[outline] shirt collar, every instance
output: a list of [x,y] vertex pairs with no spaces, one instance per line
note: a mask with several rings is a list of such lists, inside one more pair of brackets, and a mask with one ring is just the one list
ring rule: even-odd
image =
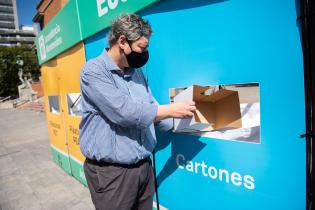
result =
[[112,72],[114,72],[121,76],[123,76],[125,78],[130,78],[132,75],[135,69],[131,68],[125,71],[118,67],[118,66],[108,54],[106,49],[105,48],[101,55],[101,58],[105,63],[108,69]]

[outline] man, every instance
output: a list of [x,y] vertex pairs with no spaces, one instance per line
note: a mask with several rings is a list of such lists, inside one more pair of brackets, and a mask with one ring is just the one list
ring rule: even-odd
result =
[[175,103],[167,105],[159,105],[153,97],[140,68],[148,61],[149,55],[148,49],[149,39],[152,33],[150,24],[135,14],[127,14],[118,18],[112,25],[108,40],[110,48],[105,50],[100,56],[87,62],[81,72],[81,87],[83,116],[80,126],[80,148],[85,157],[84,170],[93,203],[97,209],[104,210],[128,210],[132,209],[147,210],[152,209],[154,189],[154,180],[151,162],[149,157],[156,144],[154,124],[158,124],[166,129],[172,129],[166,119],[191,117],[196,108],[194,102],[180,103]]

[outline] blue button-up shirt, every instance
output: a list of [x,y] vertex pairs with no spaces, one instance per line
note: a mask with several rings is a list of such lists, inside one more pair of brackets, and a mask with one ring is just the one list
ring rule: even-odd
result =
[[[84,156],[91,159],[115,163],[132,164],[149,156],[153,150],[156,144],[156,139],[154,125],[158,104],[152,95],[141,69],[121,70],[108,55],[106,49],[100,56],[87,62],[82,68],[80,81],[81,87],[81,94],[82,120],[80,124],[80,136],[79,141],[81,150]],[[161,130],[168,130],[172,128],[172,122],[169,118],[158,123]]]

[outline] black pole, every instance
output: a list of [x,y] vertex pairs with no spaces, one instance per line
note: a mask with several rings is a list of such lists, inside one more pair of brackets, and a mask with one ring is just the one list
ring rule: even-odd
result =
[[156,162],[155,155],[155,151],[153,151],[153,166],[154,178],[155,190],[156,194],[156,198],[157,210],[160,210],[159,205],[158,189],[157,179],[156,174]]
[[314,81],[315,77],[314,69],[315,63],[315,53],[314,55],[315,45],[314,38],[315,34],[314,13],[314,1],[308,0],[300,0],[301,16],[297,19],[300,21],[302,28],[302,46],[303,50],[304,72],[305,94],[305,105],[306,111],[305,115],[306,119],[306,133],[300,137],[306,138],[306,151],[307,167],[306,175],[307,173],[306,182],[306,205],[307,209],[314,209],[315,199],[314,193],[315,181],[315,173],[313,173],[312,168],[314,168],[315,153],[315,149],[313,143],[314,134],[315,116],[315,105],[314,101],[315,85]]

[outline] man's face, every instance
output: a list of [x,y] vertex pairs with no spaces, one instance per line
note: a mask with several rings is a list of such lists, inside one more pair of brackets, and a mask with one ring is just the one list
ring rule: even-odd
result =
[[[120,47],[124,52],[127,55],[131,53],[133,51],[140,53],[147,51],[149,42],[148,38],[141,36],[138,40],[131,42],[128,43],[126,39],[123,37],[120,41],[119,45]],[[128,44],[131,43],[131,46]]]

